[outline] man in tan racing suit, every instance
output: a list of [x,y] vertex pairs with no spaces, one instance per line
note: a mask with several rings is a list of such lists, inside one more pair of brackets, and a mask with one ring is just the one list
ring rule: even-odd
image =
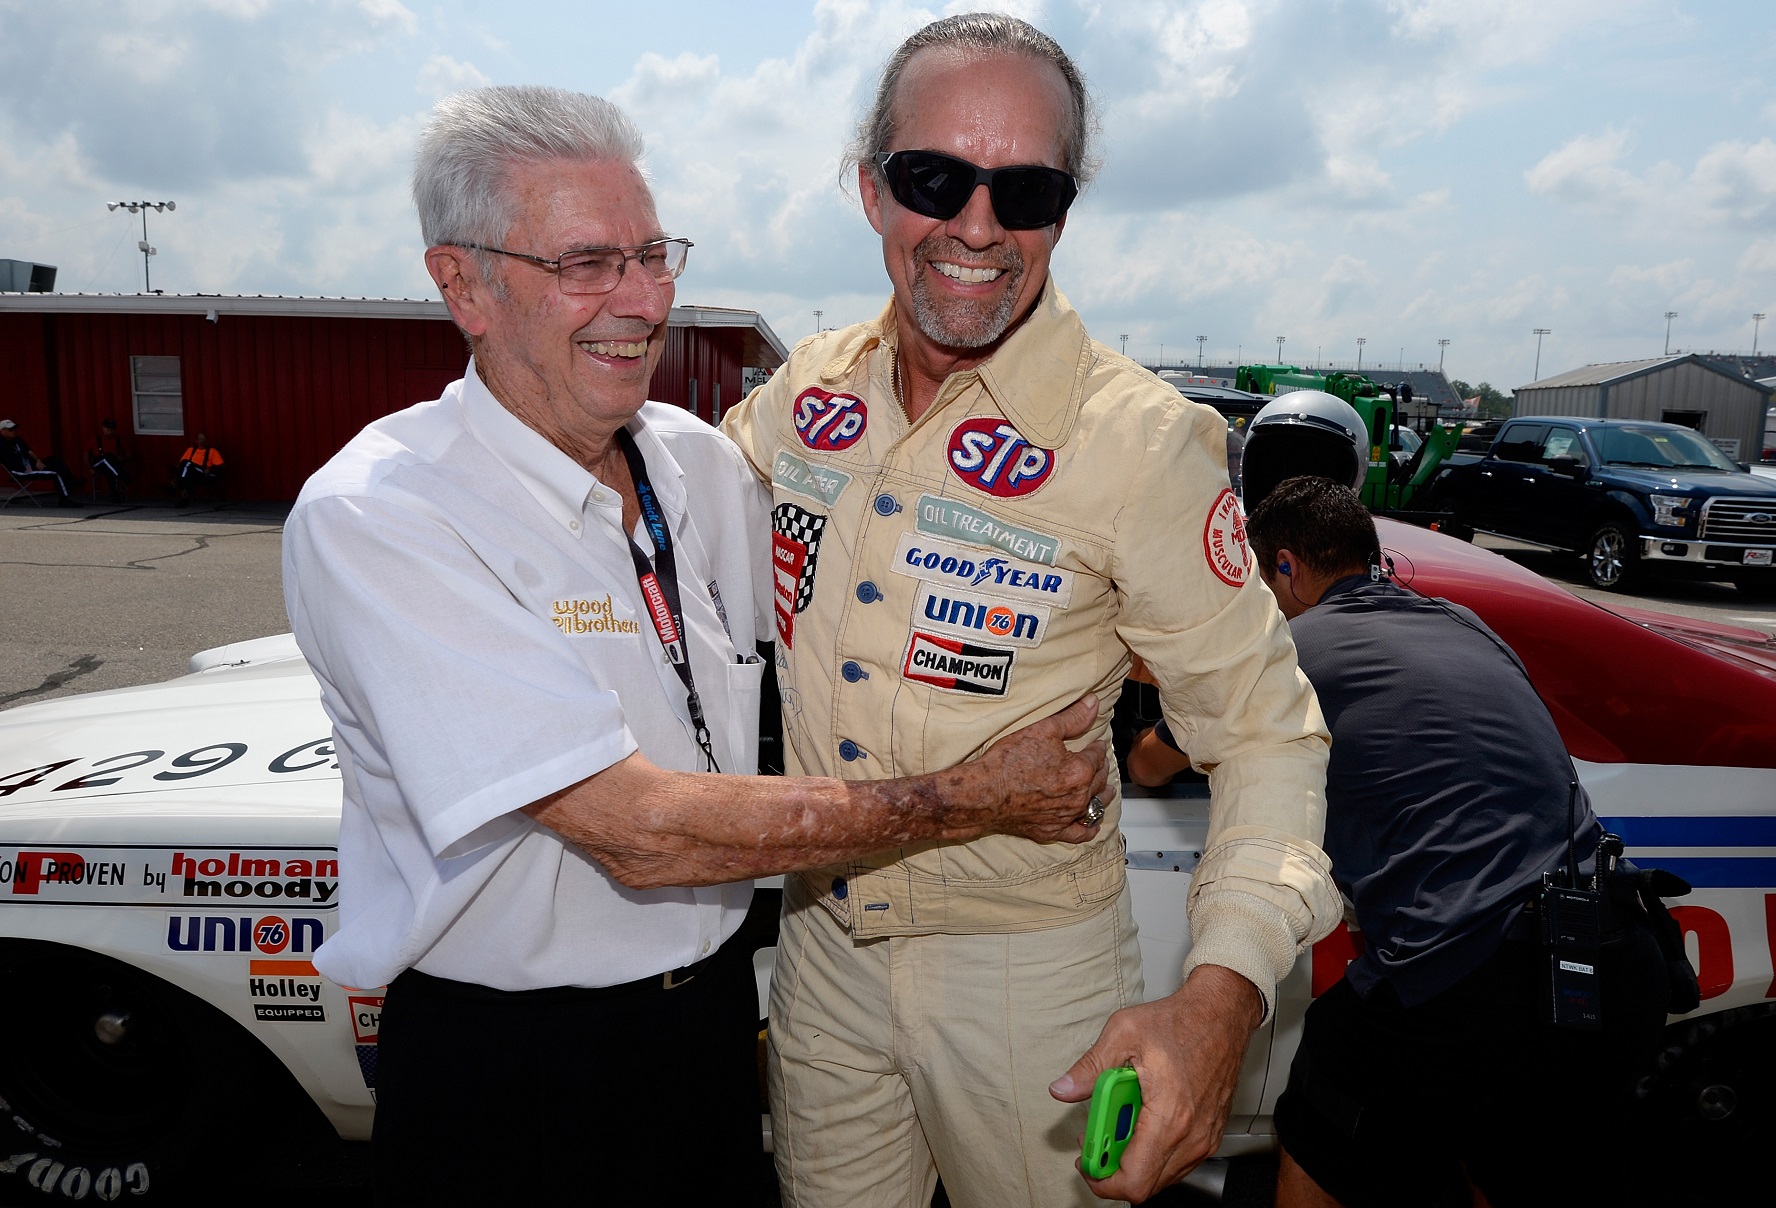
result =
[[976,15],[942,20],[916,34],[892,57],[854,152],[864,209],[880,236],[895,296],[876,320],[806,339],[777,374],[728,416],[724,428],[773,487],[777,650],[789,771],[857,779],[897,776],[969,758],[1005,732],[1096,691],[1106,725],[1134,651],[1157,679],[1166,718],[1212,781],[1211,833],[1189,899],[1193,944],[1178,993],[1135,1011],[1129,1042],[1101,1061],[1140,1068],[1147,1108],[1120,1175],[1091,1187],[1070,1173],[1091,1082],[1058,1076],[1097,1039],[1108,1016],[1144,998],[1113,784],[1100,836],[1077,848],[1001,837],[903,847],[789,880],[770,1016],[773,1135],[785,1205],[899,1206],[927,1202],[938,1173],[956,1205],[1060,1205],[1151,1194],[1216,1149],[1246,1043],[1298,952],[1337,921],[1340,904],[1320,848],[1327,735],[1275,601],[1253,574],[1225,465],[1224,421],[1090,338],[1046,270],[1088,156],[1084,84],[1059,45],[1015,18]]

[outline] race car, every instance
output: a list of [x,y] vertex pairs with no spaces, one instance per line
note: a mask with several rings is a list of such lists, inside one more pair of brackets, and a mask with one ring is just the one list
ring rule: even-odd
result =
[[[202,652],[184,676],[164,683],[66,698],[0,713],[0,1109],[0,1191],[100,1202],[227,1192],[244,1156],[318,1126],[351,1141],[368,1137],[374,1112],[381,987],[338,987],[315,973],[313,952],[337,928],[339,771],[316,683],[288,634]],[[1662,1202],[1714,1202],[1758,1160],[1752,1140],[1772,1122],[1776,1068],[1776,640],[1757,632],[1583,601],[1506,559],[1436,533],[1381,519],[1382,544],[1404,586],[1472,607],[1520,654],[1557,722],[1600,815],[1639,864],[1672,869],[1696,888],[1673,907],[1703,986],[1701,1008],[1670,1023],[1668,1048],[1642,1083],[1646,1127],[1696,1161],[1658,1163]],[[1191,938],[1184,903],[1207,834],[1208,788],[1192,782],[1157,791],[1126,789],[1122,828],[1150,998],[1171,993]],[[1361,940],[1342,927],[1300,959],[1247,1053],[1221,1156],[1230,1160],[1274,1149],[1273,1114],[1311,997],[1336,983]],[[778,892],[766,884],[757,901],[761,1017]],[[1131,683],[1118,710],[1120,734],[1156,718],[1147,690]],[[464,1160],[501,1160],[497,1121],[489,1121],[490,1151]],[[1056,1054],[1058,1075],[1074,1055]]]

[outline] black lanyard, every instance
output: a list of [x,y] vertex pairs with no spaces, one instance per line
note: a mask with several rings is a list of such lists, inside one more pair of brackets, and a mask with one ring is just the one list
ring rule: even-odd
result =
[[670,531],[649,480],[645,461],[627,429],[617,429],[616,438],[626,460],[642,515],[657,554],[652,564],[630,534],[625,532],[644,602],[662,646],[687,691],[688,712],[695,731],[695,739],[707,759],[711,771],[720,772],[712,750],[709,731],[690,667],[688,634],[684,622]]

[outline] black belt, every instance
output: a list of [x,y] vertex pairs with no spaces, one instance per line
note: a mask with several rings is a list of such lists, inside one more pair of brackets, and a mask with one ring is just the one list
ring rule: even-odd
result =
[[719,947],[714,953],[696,962],[665,973],[606,987],[561,986],[509,991],[440,977],[412,968],[401,973],[393,984],[406,984],[424,994],[464,1002],[487,1004],[515,1004],[560,1005],[670,991],[679,988],[709,969],[724,953]]

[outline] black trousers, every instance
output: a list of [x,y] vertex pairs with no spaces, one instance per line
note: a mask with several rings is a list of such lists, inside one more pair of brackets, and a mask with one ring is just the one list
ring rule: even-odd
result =
[[672,990],[658,978],[601,990],[562,988],[508,993],[407,971],[389,986],[381,1019],[372,1156],[377,1204],[756,1204],[768,1173],[763,1160],[757,1057],[758,1005],[749,952],[731,942]]
[[1666,1017],[1667,985],[1664,959],[1650,929],[1638,920],[1606,941],[1599,962],[1604,1030],[1589,1033],[1556,1028],[1545,1022],[1545,952],[1539,943],[1507,940],[1489,960],[1460,983],[1424,1004],[1403,1008],[1385,982],[1364,1001],[1344,979],[1309,1007],[1301,1043],[1275,1117],[1282,1146],[1318,1185],[1349,1208],[1465,1202],[1469,1177],[1496,1207],[1610,1203],[1633,1166],[1623,1119],[1635,1079],[1650,1069]]

